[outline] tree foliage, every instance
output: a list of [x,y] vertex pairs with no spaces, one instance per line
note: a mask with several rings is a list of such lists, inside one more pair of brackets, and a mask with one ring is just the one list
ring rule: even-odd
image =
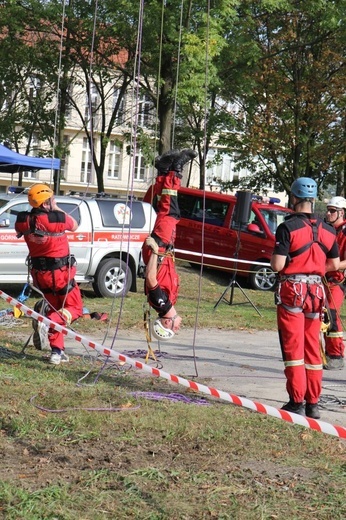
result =
[[290,185],[296,177],[305,176],[315,178],[321,187],[337,181],[337,191],[343,190],[340,174],[344,167],[345,108],[344,103],[345,86],[344,25],[346,5],[344,1],[255,2],[246,0],[239,5],[238,18],[229,35],[229,44],[224,55],[224,61],[229,65],[223,69],[224,85],[222,97],[229,100],[236,110],[232,117],[234,125],[220,135],[219,142],[238,155],[238,167],[247,168],[252,174],[243,184],[258,189],[272,184],[276,189],[290,191]]
[[[322,191],[333,185],[337,194],[345,193],[346,158],[345,153],[345,40],[346,0],[215,0],[211,2],[171,0],[167,2],[122,0],[106,0],[97,3],[86,0],[71,0],[65,5],[59,0],[23,0],[19,2],[7,1],[1,9],[0,26],[2,36],[0,60],[0,139],[17,148],[26,139],[29,151],[34,136],[50,143],[60,158],[67,152],[64,137],[68,112],[71,107],[79,114],[80,128],[88,138],[99,191],[103,191],[106,153],[112,135],[136,138],[150,163],[155,155],[173,147],[190,146],[197,149],[200,167],[200,187],[204,188],[207,153],[211,146],[231,155],[240,171],[246,169],[251,175],[240,178],[240,186],[260,190],[270,186],[280,191],[289,191],[292,181],[302,175],[315,177]],[[140,101],[144,93],[150,100],[157,119],[144,132],[137,124]],[[122,100],[130,91],[132,95],[131,107],[120,129],[118,116]],[[34,95],[28,93],[27,86],[33,76],[40,81]],[[109,103],[115,88],[119,95],[110,112]],[[130,142],[129,154],[135,149]],[[97,103],[93,101],[96,87]],[[97,115],[97,126],[92,124]]]

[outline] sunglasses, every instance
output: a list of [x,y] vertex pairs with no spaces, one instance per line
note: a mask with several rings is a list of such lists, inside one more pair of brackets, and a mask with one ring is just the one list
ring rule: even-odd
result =
[[334,209],[327,209],[327,213],[333,214],[339,211],[340,210]]

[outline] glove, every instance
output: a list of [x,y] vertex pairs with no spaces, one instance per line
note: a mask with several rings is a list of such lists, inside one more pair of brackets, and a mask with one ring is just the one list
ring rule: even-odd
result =
[[148,247],[156,254],[158,254],[159,247],[157,243],[153,237],[149,236],[146,240],[145,242],[147,247]]

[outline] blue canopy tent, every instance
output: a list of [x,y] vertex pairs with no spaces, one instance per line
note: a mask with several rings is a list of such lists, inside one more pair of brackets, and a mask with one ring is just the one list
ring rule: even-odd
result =
[[58,170],[60,167],[60,159],[52,158],[43,158],[33,157],[18,153],[13,151],[9,149],[5,146],[0,144],[0,172],[7,173],[13,173],[30,170],[39,170],[43,169],[52,170]]

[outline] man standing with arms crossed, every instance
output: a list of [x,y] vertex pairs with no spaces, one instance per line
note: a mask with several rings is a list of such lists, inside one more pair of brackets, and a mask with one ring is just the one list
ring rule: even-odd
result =
[[290,216],[277,228],[275,245],[271,262],[272,268],[279,273],[278,286],[276,291],[277,317],[279,337],[285,369],[286,387],[290,400],[281,409],[316,419],[320,418],[318,403],[322,388],[323,365],[321,355],[319,338],[325,295],[322,279],[326,271],[337,270],[339,266],[339,254],[335,236],[335,230],[329,225],[316,217],[313,213],[314,201],[317,196],[317,185],[313,179],[302,177],[294,181],[291,187],[291,206],[295,213]]
[[338,244],[340,260],[339,270],[326,273],[326,278],[327,282],[326,293],[330,314],[330,328],[325,335],[325,351],[327,363],[323,366],[327,370],[341,370],[344,366],[344,345],[342,324],[340,318],[340,312],[345,296],[346,287],[344,283],[345,282],[346,256],[346,219],[345,215],[346,201],[344,197],[336,196],[331,199],[327,204],[326,221],[334,227],[336,231],[336,239]]

